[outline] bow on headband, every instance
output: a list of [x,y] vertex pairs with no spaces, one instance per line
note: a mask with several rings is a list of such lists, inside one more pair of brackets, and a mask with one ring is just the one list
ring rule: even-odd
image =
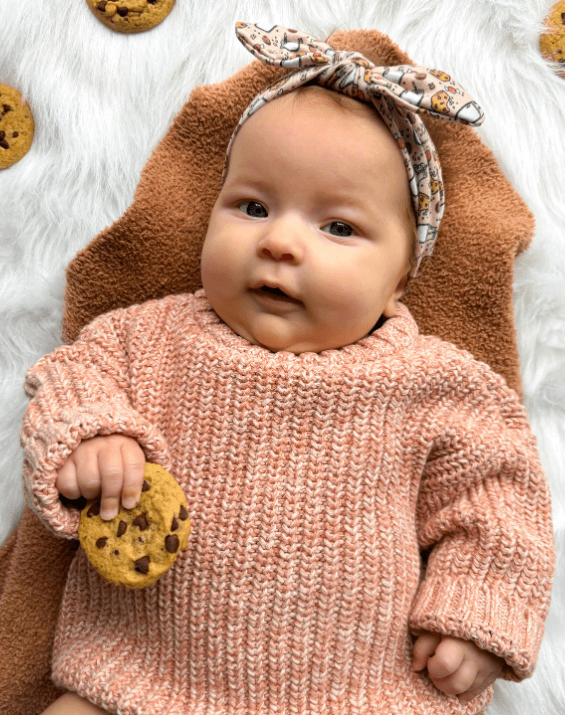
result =
[[477,127],[484,121],[484,114],[481,108],[457,82],[444,72],[418,65],[376,66],[359,53],[334,50],[331,46],[305,33],[275,25],[268,30],[254,24],[237,22],[236,35],[245,47],[258,59],[268,64],[293,70],[258,94],[244,112],[230,140],[226,154],[225,179],[230,151],[237,133],[244,122],[264,104],[309,82],[314,82],[329,89],[343,93],[374,106],[398,144],[405,163],[414,211],[417,219],[418,236],[415,248],[415,264],[410,275],[416,278],[422,259],[431,255],[444,209],[444,191],[439,157],[425,126],[419,115],[424,114]]

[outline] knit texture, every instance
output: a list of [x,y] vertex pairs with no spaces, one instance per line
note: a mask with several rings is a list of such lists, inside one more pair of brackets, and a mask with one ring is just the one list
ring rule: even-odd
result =
[[506,659],[503,677],[519,680],[533,671],[548,608],[554,556],[549,493],[525,411],[513,390],[485,364],[438,338],[422,336],[405,305],[376,332],[352,345],[318,354],[272,353],[241,338],[219,319],[201,291],[172,296],[101,316],[83,330],[77,342],[41,359],[27,374],[26,389],[32,398],[21,429],[26,497],[37,515],[55,534],[76,539],[79,512],[62,506],[55,487],[56,470],[82,439],[117,432],[136,437],[149,459],[172,471],[186,493],[192,525],[190,543],[169,572],[153,586],[134,591],[103,582],[79,550],[69,569],[53,650],[53,681],[120,715],[165,715],[274,713],[362,715],[476,713],[490,700],[490,690],[466,706],[436,690],[427,677],[411,670],[411,632],[427,629],[468,639]]

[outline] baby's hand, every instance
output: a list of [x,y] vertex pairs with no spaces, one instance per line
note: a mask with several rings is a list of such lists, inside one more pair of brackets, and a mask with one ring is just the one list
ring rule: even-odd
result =
[[69,456],[57,473],[56,487],[61,494],[70,499],[77,499],[81,496],[91,500],[102,494],[100,515],[103,520],[110,520],[116,516],[120,507],[120,497],[125,508],[131,509],[139,502],[144,476],[145,455],[137,441],[131,438],[117,435],[99,436],[83,441]]
[[412,668],[417,671],[427,667],[428,673],[435,686],[441,691],[449,695],[457,695],[461,703],[465,704],[478,695],[496,680],[503,668],[504,660],[491,653],[482,650],[472,642],[453,637],[432,633],[424,633],[419,635],[414,645]]

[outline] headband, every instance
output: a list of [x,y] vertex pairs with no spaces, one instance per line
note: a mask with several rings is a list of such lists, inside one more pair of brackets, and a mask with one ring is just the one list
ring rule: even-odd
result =
[[236,36],[255,57],[266,64],[294,70],[273,83],[257,95],[243,113],[228,145],[222,183],[226,178],[229,156],[234,140],[243,123],[266,103],[307,83],[314,83],[373,105],[396,141],[404,159],[417,226],[417,238],[414,252],[415,264],[410,274],[416,278],[422,259],[431,256],[444,209],[444,192],[440,162],[434,145],[423,122],[418,115],[425,113],[434,117],[476,126],[483,122],[484,114],[481,108],[457,82],[444,72],[418,65],[376,66],[359,53],[334,50],[331,46],[305,33],[275,25],[268,31],[255,24],[236,22]]

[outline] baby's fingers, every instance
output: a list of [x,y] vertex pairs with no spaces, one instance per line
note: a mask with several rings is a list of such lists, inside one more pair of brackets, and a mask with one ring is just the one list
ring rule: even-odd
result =
[[144,477],[145,467],[145,454],[137,442],[133,440],[129,440],[121,446],[124,469],[124,478],[122,494],[122,503],[127,510],[135,507],[140,499]]
[[474,685],[478,671],[478,666],[476,662],[471,660],[464,660],[456,670],[448,676],[443,678],[439,678],[432,675],[428,666],[428,671],[433,682],[436,687],[443,692],[449,695],[459,695],[468,691],[470,687]]
[[442,635],[435,633],[424,633],[419,635],[413,646],[413,656],[412,667],[415,671],[419,671],[426,667],[428,659],[434,654],[436,648],[440,642]]
[[71,456],[76,469],[76,474],[78,486],[80,490],[80,494],[89,500],[94,499],[100,494],[101,483],[97,452],[93,445],[94,440],[86,440],[80,444]]
[[141,448],[133,439],[117,436],[109,438],[99,456],[99,463],[101,478],[102,490],[100,515],[103,520],[110,520],[116,516],[120,508],[121,501],[125,508],[133,508],[139,501],[141,493],[144,475],[145,457]]
[[113,519],[119,511],[124,479],[124,473],[123,460],[119,444],[108,441],[98,455],[98,461],[100,474],[101,484],[100,517],[107,521]]
[[493,674],[486,678],[481,674],[479,673],[468,690],[459,695],[458,698],[461,704],[466,704],[471,700],[479,695],[484,690],[495,682],[497,676]]
[[427,666],[428,672],[433,681],[445,679],[449,676],[454,675],[463,663],[465,656],[465,649],[462,641],[458,639],[449,637],[441,637],[441,642],[435,650],[433,657],[428,660]]
[[77,480],[77,476],[76,467],[71,455],[65,462],[61,468],[57,470],[56,487],[60,494],[69,499],[75,500],[81,497],[81,492]]

